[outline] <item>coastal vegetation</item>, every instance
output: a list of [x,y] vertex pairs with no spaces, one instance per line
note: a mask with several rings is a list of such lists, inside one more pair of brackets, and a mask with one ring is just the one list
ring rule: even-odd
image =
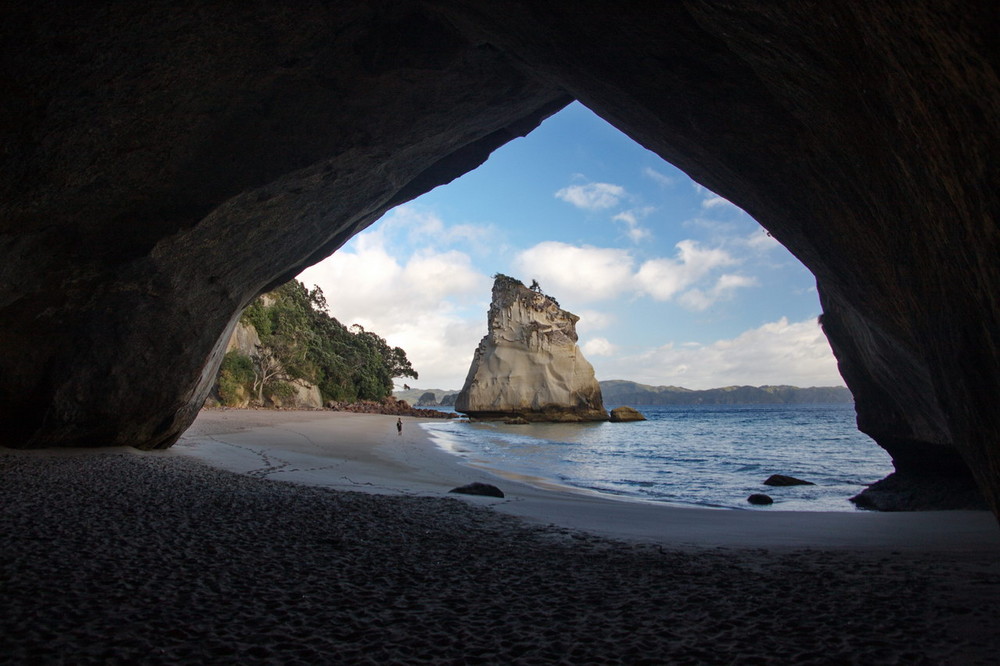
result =
[[250,354],[235,348],[225,355],[218,375],[216,392],[222,405],[239,405],[249,396],[259,405],[280,401],[295,393],[295,380],[316,385],[324,402],[382,401],[392,394],[394,377],[418,377],[403,349],[390,346],[381,336],[358,325],[345,326],[327,312],[327,302],[320,287],[309,290],[300,282],[294,280],[252,301],[241,316],[241,324],[254,329],[259,340]]

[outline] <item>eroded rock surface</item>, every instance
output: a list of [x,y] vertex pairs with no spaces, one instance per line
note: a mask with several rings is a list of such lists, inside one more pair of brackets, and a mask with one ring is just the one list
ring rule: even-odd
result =
[[332,252],[388,209],[477,166],[498,146],[522,134],[575,97],[636,140],[753,215],[817,276],[826,330],[857,404],[860,427],[891,453],[899,474],[946,476],[981,488],[994,512],[1000,512],[1000,245],[996,155],[1000,154],[1000,92],[995,1],[914,0],[903,5],[854,0],[835,3],[589,2],[582,8],[523,0],[261,4],[204,3],[197,12],[162,0],[101,6],[43,0],[3,5],[0,23],[3,99],[0,124],[0,444],[13,446],[170,445],[189,424],[206,396],[239,310],[257,295]]
[[608,419],[594,371],[577,345],[576,323],[580,318],[560,308],[555,300],[513,278],[497,275],[492,290],[492,300],[488,315],[488,332],[477,348],[465,383],[456,400],[455,410],[479,418],[500,418],[519,417],[528,421],[591,421]]
[[611,410],[609,420],[612,422],[630,422],[643,421],[647,420],[643,414],[634,408],[627,406],[621,406]]

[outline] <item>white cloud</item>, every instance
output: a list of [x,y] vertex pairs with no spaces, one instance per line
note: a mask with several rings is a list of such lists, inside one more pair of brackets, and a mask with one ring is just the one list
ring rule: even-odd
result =
[[[441,253],[422,248],[411,256],[402,272],[403,288],[410,298],[419,298],[421,305],[437,302],[449,297],[475,295],[474,287],[481,285],[485,276],[477,272],[466,254],[454,250]],[[409,291],[419,292],[419,297]]]
[[815,319],[790,324],[785,317],[777,321],[746,331],[735,338],[722,340],[708,345],[683,345],[679,347],[671,343],[630,357],[600,358],[594,363],[599,379],[627,379],[647,384],[684,386],[693,389],[703,389],[734,385],[774,385],[821,386],[844,385],[828,343]]
[[474,351],[486,332],[485,313],[489,303],[484,303],[480,322],[458,319],[444,320],[438,316],[414,321],[412,325],[397,333],[392,344],[402,347],[420,376],[418,380],[407,379],[396,379],[397,385],[406,382],[413,386],[451,390],[459,390],[469,369]]
[[642,290],[656,300],[667,301],[703,278],[714,269],[736,263],[736,259],[724,250],[717,248],[705,249],[694,240],[685,240],[677,243],[678,252],[676,258],[662,258],[650,260],[643,264],[636,275],[636,282]]
[[747,247],[752,250],[760,252],[766,252],[783,247],[772,235],[763,228],[758,231],[747,236],[739,240]]
[[715,285],[706,291],[696,288],[691,289],[681,294],[678,298],[678,303],[691,310],[702,311],[707,309],[718,302],[728,300],[732,298],[736,289],[753,286],[757,286],[758,282],[755,278],[732,274],[724,274],[718,278]]
[[415,204],[406,204],[394,208],[366,233],[370,242],[379,242],[393,245],[404,241],[413,247],[428,246],[440,247],[459,245],[465,250],[481,253],[489,253],[496,249],[498,232],[492,224],[458,224],[448,225],[434,212]]
[[[692,239],[678,242],[676,257],[646,260],[636,271],[634,258],[628,250],[572,245],[554,241],[546,241],[524,251],[515,258],[514,267],[525,280],[537,279],[545,291],[573,304],[603,301],[626,295],[630,296],[647,295],[658,301],[674,300],[684,308],[702,311],[716,302],[730,298],[737,289],[757,285],[755,278],[727,273],[713,279],[713,274],[721,268],[739,263],[737,259],[721,248],[705,248]],[[710,286],[704,281],[714,279]]]
[[589,331],[594,330],[599,330],[607,328],[615,322],[615,317],[604,312],[589,309],[585,309],[574,313],[581,317],[577,327],[578,332],[585,330]]
[[517,272],[525,280],[537,279],[545,292],[566,303],[583,303],[604,300],[614,297],[630,289],[632,282],[633,259],[628,251],[610,248],[581,247],[555,241],[546,241],[524,251],[515,258],[514,265]]
[[650,167],[646,167],[642,170],[644,175],[658,184],[664,187],[669,187],[674,185],[675,181],[674,179]]
[[705,209],[718,208],[726,206],[735,206],[733,204],[723,197],[717,195],[702,200],[701,207]]
[[591,357],[610,356],[617,352],[617,347],[610,342],[605,338],[592,338],[582,345],[581,349],[585,357],[589,358]]
[[401,205],[387,213],[368,234],[373,235],[381,239],[395,235],[406,235],[411,238],[417,238],[429,235],[440,235],[446,226],[439,216],[432,212],[413,205]]
[[742,209],[731,202],[727,199],[696,183],[694,185],[695,189],[702,197],[700,205],[703,210],[724,209],[731,209],[743,213]]
[[625,227],[625,233],[635,244],[652,237],[651,232],[646,228],[641,226],[639,221],[647,216],[655,210],[652,206],[619,212],[612,219],[615,221],[623,223]]
[[555,192],[556,197],[581,209],[594,211],[612,208],[618,205],[620,200],[627,195],[624,187],[608,183],[599,183],[595,182],[582,185],[570,185]]

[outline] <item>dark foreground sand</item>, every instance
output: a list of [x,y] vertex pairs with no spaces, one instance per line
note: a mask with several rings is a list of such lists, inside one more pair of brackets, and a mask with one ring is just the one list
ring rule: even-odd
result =
[[0,663],[386,663],[867,664],[995,664],[1000,653],[1000,566],[990,549],[948,550],[685,548],[611,540],[564,528],[535,526],[485,506],[445,497],[389,496],[295,485],[214,469],[186,456],[117,451],[58,454],[28,454],[0,450]]

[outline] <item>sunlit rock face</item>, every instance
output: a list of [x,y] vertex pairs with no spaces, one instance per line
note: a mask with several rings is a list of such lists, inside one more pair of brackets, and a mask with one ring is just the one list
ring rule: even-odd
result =
[[0,122],[0,444],[19,446],[129,444],[147,448],[169,446],[190,423],[207,393],[238,311],[258,294],[323,258],[390,208],[479,165],[495,147],[526,132],[574,97],[698,181],[747,210],[816,275],[828,336],[858,405],[859,425],[890,452],[900,472],[973,477],[995,511],[1000,512],[1000,191],[996,181],[1000,120],[995,1],[914,0],[903,5],[856,0],[828,3],[663,2],[625,3],[597,0],[576,6],[525,0],[247,4],[206,3],[197,12],[163,1],[111,4],[95,12],[88,4],[41,1],[5,4],[0,17],[4,93]]
[[526,287],[517,280],[499,274],[494,281],[488,319],[488,332],[477,348],[465,383],[456,400],[455,410],[479,418],[506,418],[519,416],[529,421],[591,421],[608,419],[594,371],[578,347],[575,326],[580,317],[560,308],[556,301],[537,290]]

